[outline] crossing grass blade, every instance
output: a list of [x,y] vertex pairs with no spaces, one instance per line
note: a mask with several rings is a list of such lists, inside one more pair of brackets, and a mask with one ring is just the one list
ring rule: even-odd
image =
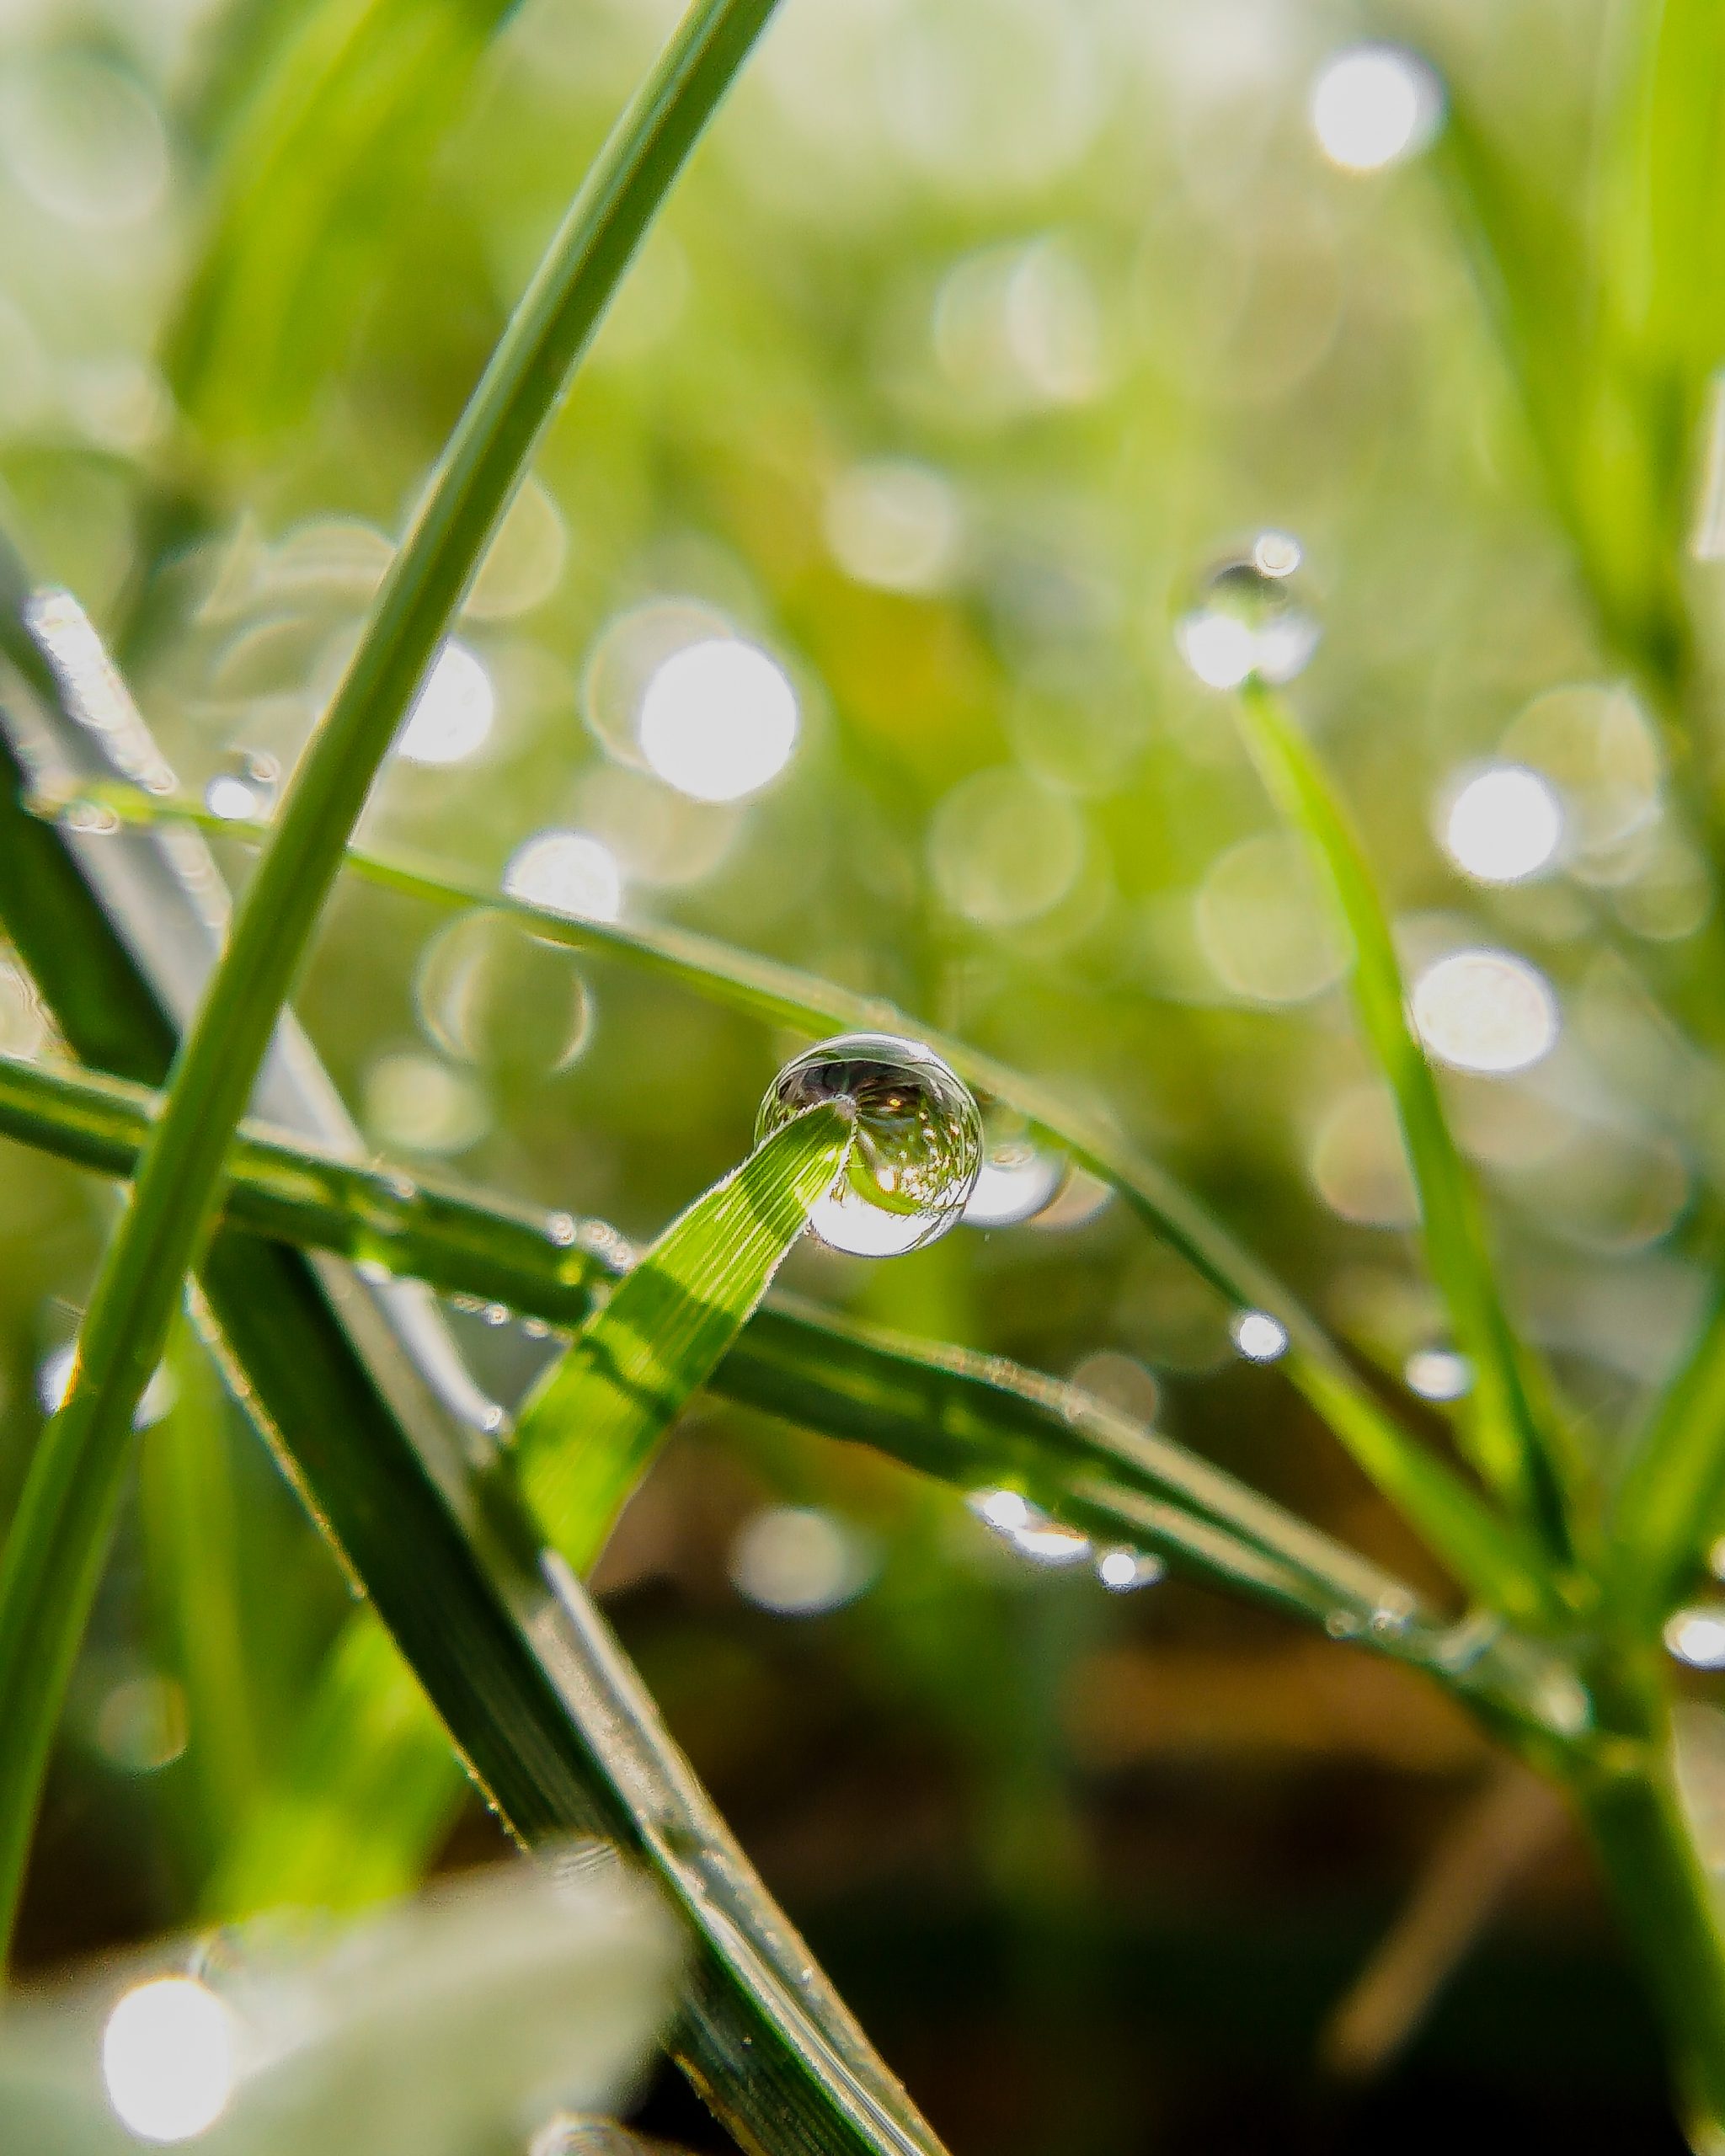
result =
[[855,1110],[847,1102],[808,1111],[762,1144],[742,1166],[698,1200],[664,1233],[606,1300],[526,1403],[516,1433],[515,1454],[524,1492],[548,1540],[577,1572],[590,1567],[672,1422],[737,1338],[807,1221],[809,1208],[832,1187],[850,1154]]
[[162,1350],[184,1277],[195,1264],[218,1209],[224,1161],[350,835],[397,731],[602,312],[650,221],[769,14],[774,0],[694,0],[595,161],[451,435],[333,700],[287,787],[279,825],[235,915],[225,950],[177,1053],[163,1112],[142,1156],[130,1203],[104,1251],[83,1316],[67,1395],[36,1444],[0,1562],[0,1710],[10,1742],[0,1753],[0,1935],[8,1936],[55,1725],[97,1588],[121,1492],[133,1412]]
[[[1471,1594],[1516,1621],[1541,1621],[1552,1613],[1544,1567],[1536,1548],[1399,1423],[1300,1302],[1173,1177],[1104,1124],[1076,1111],[1051,1090],[889,1004],[676,927],[604,922],[567,916],[395,856],[350,848],[346,866],[364,880],[439,909],[484,907],[514,916],[539,938],[587,953],[610,957],[770,1024],[811,1033],[854,1027],[910,1034],[935,1048],[979,1092],[1018,1112],[1036,1133],[1120,1191],[1146,1225],[1231,1304],[1271,1313],[1288,1331],[1287,1373],[1365,1472]],[[233,838],[263,841],[269,825],[212,818],[200,807],[122,787],[102,787],[77,795],[141,825],[177,820]]]
[[[862,1444],[964,1492],[1008,1486],[1096,1540],[1148,1548],[1194,1582],[1253,1597],[1294,1619],[1370,1642],[1513,1713],[1526,1711],[1526,1661],[1515,1643],[1452,1668],[1444,1628],[1398,1579],[1193,1454],[1066,1382],[969,1350],[903,1338],[781,1297],[757,1310],[706,1380],[713,1391],[829,1438]],[[232,1225],[422,1278],[453,1295],[505,1306],[563,1329],[584,1325],[608,1283],[630,1262],[611,1230],[482,1197],[434,1177],[408,1178],[386,1166],[358,1167],[243,1129],[236,1148],[225,1217]],[[0,1133],[121,1180],[130,1174],[155,1100],[145,1088],[0,1056]],[[1410,1619],[1386,1627],[1385,1612]]]
[[[221,1230],[206,1254],[200,1274],[240,1395],[427,1695],[468,1769],[513,1833],[531,1846],[597,1833],[639,1857],[684,1917],[697,1944],[670,2050],[716,2116],[745,2148],[836,2151],[838,2156],[941,2156],[938,2144],[750,1868],[596,1613],[568,1573],[547,1572],[531,1534],[477,1488],[471,1444],[419,1382],[398,1341],[341,1266],[238,1232]],[[74,1049],[158,1083],[172,1053],[173,1031],[120,934],[96,902],[65,839],[24,810],[25,772],[0,726],[0,917]]]
[[1428,1262],[1474,1378],[1461,1427],[1471,1456],[1491,1486],[1540,1536],[1560,1565],[1573,1558],[1567,1495],[1556,1458],[1548,1406],[1535,1406],[1531,1374],[1502,1305],[1480,1198],[1450,1135],[1432,1067],[1413,1031],[1391,928],[1360,843],[1291,712],[1276,691],[1252,678],[1241,689],[1236,703],[1245,736],[1263,783],[1285,821],[1300,836],[1329,899],[1348,953],[1349,986],[1360,1028],[1392,1095],[1418,1193]]

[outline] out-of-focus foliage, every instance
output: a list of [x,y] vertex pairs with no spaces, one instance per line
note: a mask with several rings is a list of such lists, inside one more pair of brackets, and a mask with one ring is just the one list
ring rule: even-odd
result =
[[[1233,0],[791,0],[633,273],[370,811],[369,834],[492,886],[702,929],[894,1001],[1070,1090],[1180,1168],[1392,1385],[1442,1398],[1450,1334],[1408,1239],[1413,1202],[1388,1102],[1351,1030],[1317,895],[1258,787],[1225,701],[1181,664],[1171,632],[1206,563],[1266,527],[1296,536],[1323,641],[1293,694],[1354,806],[1411,981],[1475,948],[1525,961],[1545,1051],[1524,1068],[1443,1075],[1462,1151],[1485,1185],[1515,1305],[1600,1446],[1672,1361],[1705,1292],[1695,1253],[1725,1161],[1725,1102],[1696,980],[1715,925],[1694,834],[1674,810],[1646,651],[1682,616],[1706,666],[1720,603],[1716,561],[1670,566],[1703,472],[1705,348],[1682,295],[1714,290],[1685,176],[1706,149],[1652,111],[1660,246],[1631,321],[1599,325],[1578,284],[1581,235],[1633,222],[1593,99],[1643,61],[1604,6],[1426,0],[1368,26],[1419,46],[1449,91],[1447,132],[1387,170],[1345,169],[1314,132],[1313,82],[1362,27],[1352,10]],[[0,492],[36,567],[72,587],[135,658],[134,684],[181,780],[230,815],[265,809],[333,686],[407,508],[563,200],[669,19],[633,0],[241,8],[226,28],[194,0],[18,0],[0,15]],[[1154,1938],[1271,1912],[1299,1944],[1302,2032],[1369,1926],[1338,1944],[1312,1878],[1384,1907],[1477,1751],[1438,1707],[1175,1592],[1107,1596],[1087,1566],[1033,1566],[930,1488],[717,1406],[697,1416],[629,1517],[608,1563],[617,1610],[680,1732],[811,1927],[872,1894],[911,1933],[935,1881],[957,1938],[977,1909],[1001,1930],[1005,2024],[1075,2018],[1118,1943],[1100,1890]],[[782,1043],[666,985],[355,885],[328,919],[299,1008],[379,1150],[648,1236],[740,1156]],[[965,1231],[888,1266],[799,1249],[797,1284],[856,1313],[1071,1373],[1407,1569],[1420,1563],[1282,1385],[1236,1354],[1226,1309],[1078,1178],[1033,1224]],[[160,1449],[85,1661],[33,1923],[36,1951],[185,1916],[235,1757],[208,1760],[211,1686],[149,1563],[152,1481],[176,1472]],[[282,1764],[344,1590],[238,1422],[203,1434],[228,1460],[238,1630],[252,1685],[246,1773]],[[111,1210],[94,1185],[8,1146],[0,1216],[0,1502],[9,1501]],[[798,712],[783,770],[733,801],[677,757],[681,654],[740,640],[765,655],[747,711]],[[1072,2061],[1026,2059],[1019,2097],[953,2093],[990,2130],[1093,2145],[1159,2104],[1099,2070],[1078,2118]],[[1546,780],[1562,835],[1524,880],[1471,877],[1464,788],[1501,762]],[[1455,192],[1470,152],[1525,270],[1506,336]],[[526,1388],[544,1340],[485,1310],[457,1314],[499,1392]],[[46,1022],[0,956],[0,1048],[42,1047]],[[1669,424],[1648,468],[1616,405],[1654,379]],[[1432,1792],[1396,1827],[1359,1788],[1360,1764]],[[1207,1801],[1218,1753],[1249,1790],[1226,1817]],[[113,1876],[73,1883],[99,1822]]]

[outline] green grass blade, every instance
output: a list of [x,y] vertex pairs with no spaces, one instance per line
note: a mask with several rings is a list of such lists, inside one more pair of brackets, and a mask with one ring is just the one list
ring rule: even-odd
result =
[[[1071,1385],[970,1350],[904,1338],[782,1299],[758,1309],[710,1375],[712,1390],[825,1436],[862,1444],[966,1492],[1007,1486],[1098,1540],[1140,1544],[1199,1582],[1248,1594],[1298,1620],[1374,1643],[1386,1653],[1449,1673],[1444,1636],[1402,1582],[1203,1460]],[[472,1195],[453,1183],[340,1162],[243,1130],[234,1155],[225,1218],[232,1225],[421,1278],[450,1294],[504,1305],[562,1328],[582,1326],[624,1259],[612,1232]],[[155,1097],[136,1086],[0,1056],[0,1134],[122,1180],[131,1173]],[[1519,1650],[1509,1665],[1487,1652],[1457,1680],[1462,1689],[1516,1698],[1525,1690]],[[1385,1628],[1383,1613],[1400,1610],[1412,1621]]]
[[238,1920],[274,1907],[348,1910],[400,1897],[419,1883],[470,1785],[444,1727],[388,1634],[372,1612],[364,1609],[350,1619],[323,1663],[310,1705],[302,1716],[284,1770],[274,1776],[235,1825],[205,1892],[205,1913],[216,1921]]
[[529,1399],[519,1422],[515,1450],[525,1495],[550,1541],[577,1572],[589,1569],[674,1418],[732,1345],[806,1223],[809,1208],[831,1187],[850,1151],[854,1113],[846,1106],[809,1110],[761,1145],[744,1165],[680,1215],[614,1291]]
[[394,558],[358,649],[287,791],[280,822],[235,917],[227,953],[177,1056],[164,1113],[142,1156],[130,1206],[104,1254],[83,1321],[69,1392],[38,1444],[0,1563],[0,1724],[9,1734],[0,1759],[0,1940],[8,1940],[50,1743],[113,1528],[136,1405],[161,1353],[182,1282],[213,1221],[226,1154],[348,839],[391,742],[577,360],[647,226],[771,10],[772,0],[697,0],[600,156],[465,410],[405,543]]
[[[610,956],[771,1024],[810,1033],[857,1027],[905,1033],[928,1043],[980,1091],[1017,1110],[1044,1137],[1122,1192],[1145,1223],[1231,1304],[1273,1314],[1289,1333],[1288,1374],[1367,1474],[1470,1592],[1519,1622],[1551,1614],[1540,1557],[1514,1527],[1496,1516],[1461,1479],[1401,1427],[1294,1295],[1231,1235],[1178,1180],[1104,1124],[1076,1112],[1053,1091],[889,1005],[674,926],[626,926],[569,917],[398,857],[350,850],[347,866],[366,880],[439,908],[483,906],[514,915],[537,937],[584,953]],[[135,823],[180,820],[227,835],[262,841],[269,827],[214,819],[198,808],[118,786],[79,792]]]
[[1264,785],[1284,819],[1300,835],[1332,905],[1348,955],[1349,985],[1361,1030],[1391,1093],[1419,1198],[1424,1243],[1432,1274],[1446,1305],[1457,1345],[1472,1366],[1473,1382],[1461,1426],[1472,1458],[1493,1488],[1537,1531],[1560,1562],[1573,1556],[1567,1503],[1545,1417],[1535,1411],[1522,1354],[1500,1299],[1480,1198],[1451,1138],[1431,1065],[1413,1031],[1391,929],[1361,846],[1287,704],[1273,690],[1253,680],[1236,699],[1243,730]]
[[[233,1380],[312,1513],[406,1657],[474,1775],[514,1833],[529,1844],[601,1833],[640,1856],[685,1916],[698,1945],[672,2051],[709,2105],[745,2147],[832,2149],[837,2156],[939,2156],[939,2145],[865,2040],[728,1834],[598,1616],[571,1580],[548,1578],[528,1535],[501,1535],[505,1521],[476,1487],[471,1433],[459,1430],[415,1376],[397,1337],[342,1267],[240,1233],[222,1232],[207,1251],[200,1276],[233,1362]],[[74,1048],[89,1056],[101,1043],[121,1066],[158,1082],[171,1054],[172,1028],[59,834],[23,809],[24,772],[0,728],[0,915]]]
[[1628,1463],[1610,1514],[1610,1559],[1614,1598],[1632,1619],[1655,1630],[1687,1588],[1715,1540],[1725,1528],[1725,1289],[1719,1289],[1680,1369],[1664,1390],[1629,1449]]
[[201,446],[220,450],[251,444],[296,423],[307,411],[343,352],[404,207],[467,95],[476,64],[518,0],[321,0],[260,62],[254,51],[236,56],[230,74],[252,79],[248,93],[230,80],[222,101],[230,107],[206,239],[163,347],[164,373]]
[[174,1396],[168,1412],[146,1433],[141,1444],[140,1500],[150,1599],[167,1668],[184,1690],[188,1732],[184,1768],[200,1872],[212,1864],[255,1801],[260,1764],[242,1626],[240,1567],[227,1398],[190,1318],[177,1326],[168,1360]]

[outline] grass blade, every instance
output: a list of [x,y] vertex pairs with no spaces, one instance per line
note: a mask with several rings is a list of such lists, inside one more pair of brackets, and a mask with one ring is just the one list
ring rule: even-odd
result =
[[524,1492],[552,1544],[577,1572],[590,1567],[670,1423],[734,1342],[807,1220],[809,1208],[834,1184],[850,1150],[854,1112],[845,1106],[809,1110],[759,1147],[742,1166],[698,1200],[665,1231],[607,1299],[531,1397],[520,1420],[515,1450]]
[[[1081,1115],[1049,1089],[889,1005],[681,929],[574,919],[395,857],[350,849],[348,867],[369,882],[439,908],[485,907],[515,916],[538,937],[586,953],[612,957],[770,1024],[817,1034],[835,1028],[895,1031],[929,1043],[979,1091],[1017,1110],[1040,1134],[1121,1191],[1146,1223],[1218,1292],[1238,1307],[1268,1310],[1289,1334],[1288,1374],[1370,1478],[1471,1593],[1517,1621],[1538,1620],[1551,1614],[1539,1558],[1514,1528],[1494,1514],[1460,1477],[1400,1427],[1308,1312],[1172,1176],[1097,1121]],[[200,808],[119,786],[79,793],[141,825],[175,819],[232,837],[263,841],[269,826],[213,819]]]
[[38,1444],[0,1563],[0,1721],[10,1739],[0,1758],[0,1940],[8,1938],[52,1732],[106,1554],[136,1403],[160,1354],[181,1283],[214,1219],[224,1158],[350,832],[394,734],[578,358],[648,224],[769,13],[772,0],[697,0],[596,162],[464,413],[408,538],[385,578],[369,627],[286,796],[279,826],[235,918],[227,951],[176,1059],[166,1108],[141,1161],[131,1205],[105,1251],[83,1321],[69,1392]]
[[1680,1368],[1663,1391],[1631,1447],[1624,1475],[1610,1514],[1610,1562],[1616,1602],[1648,1630],[1655,1631],[1683,1593],[1725,1523],[1725,1288],[1717,1289]]
[[184,1689],[189,1735],[185,1764],[200,1872],[207,1870],[255,1801],[260,1762],[242,1632],[239,1556],[227,1395],[190,1318],[177,1326],[167,1363],[174,1384],[173,1406],[145,1434],[141,1445],[140,1501],[150,1597],[168,1667]]
[[[1071,1385],[972,1351],[904,1338],[782,1298],[756,1310],[707,1380],[715,1392],[829,1437],[863,1444],[964,1492],[1005,1486],[1100,1540],[1140,1543],[1199,1582],[1248,1594],[1288,1614],[1433,1669],[1460,1689],[1514,1701],[1525,1693],[1520,1650],[1504,1661],[1488,1651],[1458,1676],[1450,1668],[1445,1634],[1399,1580],[1204,1460]],[[234,1154],[225,1218],[256,1233],[393,1267],[444,1289],[565,1327],[582,1325],[625,1258],[612,1231],[473,1196],[453,1183],[348,1164],[243,1129]],[[121,1180],[131,1173],[155,1097],[136,1086],[0,1056],[0,1133]],[[1406,1613],[1408,1625],[1385,1624],[1384,1613]]]
[[[201,1276],[245,1399],[312,1512],[403,1652],[477,1779],[515,1834],[530,1844],[598,1832],[639,1855],[686,1918],[698,1946],[672,2052],[715,2113],[746,2147],[833,2149],[842,2156],[938,2156],[939,2145],[842,2006],[734,1844],[598,1617],[568,1576],[547,1579],[528,1535],[497,1539],[500,1520],[473,1486],[473,1442],[404,1361],[400,1337],[344,1268],[240,1233],[222,1232],[206,1255]],[[171,1054],[172,1027],[83,876],[63,836],[24,811],[24,773],[0,726],[0,915],[75,1049],[93,1055],[99,1041],[121,1066],[158,1081]]]
[[1287,823],[1299,833],[1332,905],[1348,958],[1350,989],[1362,1032],[1392,1095],[1418,1195],[1427,1257],[1461,1349],[1473,1368],[1473,1382],[1461,1427],[1471,1456],[1491,1486],[1537,1532],[1561,1563],[1572,1560],[1567,1504],[1547,1430],[1548,1418],[1535,1410],[1528,1371],[1500,1299],[1480,1198],[1451,1138],[1430,1063],[1412,1030],[1393,937],[1361,846],[1285,702],[1253,678],[1236,699],[1247,740],[1267,790]]
[[280,40],[267,65],[238,56],[230,72],[253,76],[249,93],[233,92],[206,239],[163,346],[164,374],[202,447],[243,447],[291,425],[304,414],[341,355],[400,214],[468,93],[475,65],[518,0],[322,0]]

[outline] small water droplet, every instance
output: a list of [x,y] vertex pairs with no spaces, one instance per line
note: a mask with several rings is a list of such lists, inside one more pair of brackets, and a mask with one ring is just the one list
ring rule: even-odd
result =
[[1055,1200],[1066,1182],[1071,1166],[1063,1155],[1038,1147],[1018,1123],[992,1114],[988,1118],[981,1168],[963,1215],[967,1226],[986,1229],[1010,1226],[1030,1220]]
[[510,1313],[507,1306],[500,1302],[493,1301],[485,1305],[482,1313],[484,1322],[489,1326],[495,1328],[503,1326],[509,1321]]
[[1270,1313],[1253,1309],[1238,1313],[1230,1326],[1231,1335],[1240,1354],[1250,1361],[1263,1363],[1277,1360],[1288,1350],[1289,1336],[1285,1326]]
[[265,753],[243,749],[230,753],[223,769],[211,778],[204,790],[205,808],[212,815],[223,820],[241,822],[264,819],[273,807],[280,785],[280,768],[276,758]]
[[1126,1545],[1118,1545],[1103,1551],[1097,1559],[1097,1572],[1102,1584],[1114,1593],[1128,1593],[1160,1582],[1167,1576],[1165,1561],[1152,1553],[1136,1550]]
[[546,1219],[545,1230],[547,1239],[560,1247],[571,1247],[577,1240],[578,1225],[574,1216],[567,1212],[558,1211],[549,1214]]
[[84,836],[112,835],[120,830],[120,819],[115,811],[105,804],[77,798],[60,808],[57,820],[63,828]]
[[1394,1589],[1383,1593],[1370,1615],[1370,1628],[1375,1635],[1387,1637],[1397,1636],[1407,1631],[1411,1623],[1417,1606],[1413,1596],[1406,1590]]
[[811,1209],[809,1231],[833,1250],[879,1257],[904,1254],[932,1242],[960,1219],[976,1184],[982,1161],[981,1119],[970,1091],[943,1061],[922,1044],[885,1034],[857,1033],[838,1037],[805,1052],[782,1068],[763,1102],[756,1127],[757,1145],[812,1106],[848,1097],[857,1107],[856,1134],[846,1164],[833,1187]]
[[1347,1640],[1358,1637],[1365,1629],[1361,1619],[1352,1612],[1338,1610],[1331,1612],[1325,1619],[1325,1630],[1332,1639]]
[[1236,688],[1253,676],[1276,686],[1290,680],[1305,670],[1322,634],[1316,617],[1304,600],[1296,577],[1302,557],[1298,542],[1282,532],[1261,533],[1247,552],[1216,564],[1204,576],[1191,606],[1179,616],[1174,633],[1178,648],[1193,674],[1207,686]]

